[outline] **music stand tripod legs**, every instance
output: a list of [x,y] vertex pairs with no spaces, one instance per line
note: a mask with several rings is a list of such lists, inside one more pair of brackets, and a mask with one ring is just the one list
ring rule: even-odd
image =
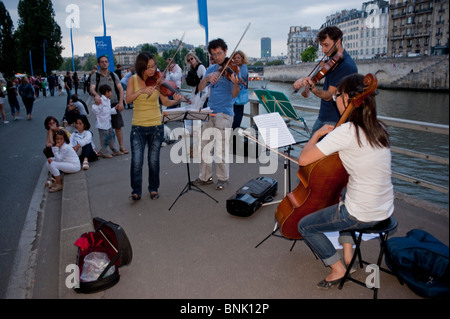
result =
[[[186,155],[187,175],[188,181],[187,183],[181,192],[172,204],[168,210],[170,211],[171,209],[182,195],[186,194],[188,191],[193,190],[204,194],[213,200],[217,203],[218,203],[218,201],[198,187],[198,186],[194,185],[194,181],[191,181],[190,173],[189,160],[188,155],[188,151],[187,151],[190,147],[187,143],[188,139],[186,138],[185,137],[186,149]],[[184,119],[183,122],[183,126],[186,131],[185,121]]]

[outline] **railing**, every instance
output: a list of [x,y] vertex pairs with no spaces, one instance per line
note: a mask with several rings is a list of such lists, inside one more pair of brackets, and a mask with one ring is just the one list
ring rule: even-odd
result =
[[[383,121],[387,125],[393,127],[411,129],[411,130],[422,131],[444,135],[449,135],[449,125],[443,125],[431,123],[395,118],[380,116],[378,118]],[[392,173],[392,177],[414,184],[438,191],[445,194],[449,194],[449,188],[445,186],[437,184],[414,177],[393,171]],[[441,157],[392,146],[391,147],[391,151],[395,153],[421,159],[449,166],[449,159]],[[243,115],[250,118],[250,126],[254,126],[253,116],[259,115],[259,107],[260,103],[258,99],[249,97],[250,110],[250,114],[246,113]],[[318,113],[320,108],[314,107],[298,105],[293,104],[294,108],[299,111],[303,111],[313,113]],[[191,92],[186,90],[180,90],[184,93]],[[304,128],[298,126],[299,130]],[[298,145],[294,145],[294,147],[299,147]]]
[[[416,121],[395,118],[379,116],[379,119],[383,121],[388,126],[428,132],[445,135],[449,135],[449,126],[431,123]],[[449,193],[449,188],[445,186],[440,185],[411,176],[392,171],[392,177],[408,182],[432,189],[447,194]],[[415,151],[391,146],[391,151],[399,154],[422,159],[446,165],[449,166],[449,160],[450,159],[418,152]],[[243,114],[248,117],[249,117],[251,126],[254,126],[253,117],[259,114],[259,100],[252,98],[249,99],[250,107],[250,114]],[[295,109],[301,111],[318,113],[320,108],[307,106],[293,105]],[[296,144],[294,147],[298,147]]]

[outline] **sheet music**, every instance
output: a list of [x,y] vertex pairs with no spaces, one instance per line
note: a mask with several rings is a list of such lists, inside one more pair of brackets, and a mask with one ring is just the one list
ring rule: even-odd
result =
[[278,112],[272,113],[264,114],[253,117],[254,121],[258,128],[259,133],[262,137],[265,144],[274,149],[294,144],[296,143],[294,138],[285,123],[281,116]]

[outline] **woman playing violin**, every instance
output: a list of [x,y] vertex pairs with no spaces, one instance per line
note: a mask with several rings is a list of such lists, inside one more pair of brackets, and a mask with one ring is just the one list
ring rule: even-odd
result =
[[336,91],[336,88],[341,79],[348,75],[358,72],[357,67],[350,55],[345,51],[342,45],[343,32],[337,27],[331,26],[323,29],[318,33],[317,38],[322,48],[322,52],[328,57],[331,57],[338,52],[344,55],[343,57],[336,66],[325,74],[324,84],[322,89],[317,88],[310,77],[301,78],[294,82],[294,87],[296,90],[309,85],[312,93],[321,99],[319,115],[312,129],[312,134],[319,129],[325,124],[335,125],[338,121],[340,116],[336,108],[336,105],[332,98]]
[[152,199],[158,199],[158,190],[160,183],[159,175],[160,165],[160,150],[164,135],[164,126],[161,121],[162,117],[159,102],[159,98],[164,106],[172,106],[179,103],[182,98],[179,94],[174,93],[173,100],[169,100],[168,97],[159,93],[157,84],[165,79],[154,80],[155,85],[150,86],[146,86],[146,79],[156,76],[157,72],[156,60],[152,54],[145,53],[141,53],[136,57],[135,67],[136,73],[128,81],[126,95],[126,103],[134,105],[133,111],[132,126],[130,134],[130,141],[132,154],[131,161],[131,169],[130,173],[132,193],[130,198],[133,200],[139,200],[142,195],[142,170],[144,159],[145,146],[148,145],[148,163],[149,167],[148,186],[148,190]]
[[[340,242],[343,246],[344,264],[341,260],[333,245],[323,233],[355,228],[370,227],[390,217],[394,209],[394,200],[393,187],[391,181],[391,158],[389,136],[383,124],[377,119],[375,96],[369,94],[358,108],[353,109],[348,118],[347,122],[336,128],[330,125],[325,125],[315,132],[300,154],[298,161],[300,166],[305,166],[333,153],[337,152],[349,176],[346,191],[340,203],[323,209],[308,215],[301,219],[298,226],[298,230],[307,243],[325,265],[331,267],[331,273],[323,280],[318,283],[317,287],[328,289],[339,283],[346,271],[346,267],[353,257],[352,248],[353,241],[349,233],[340,232]],[[350,100],[363,85],[363,76],[359,74],[354,74],[344,78],[337,88],[336,92],[332,98],[336,101],[338,111],[342,114],[349,105]]]

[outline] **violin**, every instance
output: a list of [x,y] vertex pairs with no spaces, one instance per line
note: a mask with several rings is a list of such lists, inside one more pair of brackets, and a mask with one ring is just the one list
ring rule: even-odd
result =
[[223,65],[219,67],[218,72],[226,78],[231,81],[231,77],[234,73],[239,79],[240,83],[247,87],[247,83],[240,77],[239,76],[240,69],[238,65],[234,62],[234,60],[230,58],[226,58]]
[[[298,223],[304,217],[319,210],[339,203],[341,193],[348,181],[348,174],[343,165],[337,152],[306,166],[300,166],[297,174],[300,180],[298,186],[283,199],[277,208],[275,215],[280,230],[283,236],[289,239],[301,239],[302,237],[298,230]],[[355,107],[359,107],[367,97],[375,93],[377,86],[377,78],[372,74],[367,74],[364,78],[364,88],[361,88],[350,100],[349,105],[342,115],[336,126],[337,127],[346,121],[349,115]]]
[[[334,55],[327,61],[323,61],[323,59],[318,63],[312,71],[309,76],[312,82],[315,84],[321,80],[327,73],[337,67],[337,66],[343,59],[343,52],[339,51],[335,46],[331,49],[337,51],[332,53]],[[305,87],[303,93],[302,91],[302,96],[306,98],[309,97],[311,87],[309,83]],[[298,93],[298,90],[295,90],[294,93]]]
[[[160,93],[161,94],[167,97],[168,97],[172,96],[175,92],[179,94],[179,91],[175,82],[170,80],[165,80],[165,78],[164,73],[158,70],[157,70],[153,76],[152,77],[148,77],[145,82],[146,86],[154,86]],[[189,102],[191,101],[187,98],[188,97],[183,96],[184,101]]]

